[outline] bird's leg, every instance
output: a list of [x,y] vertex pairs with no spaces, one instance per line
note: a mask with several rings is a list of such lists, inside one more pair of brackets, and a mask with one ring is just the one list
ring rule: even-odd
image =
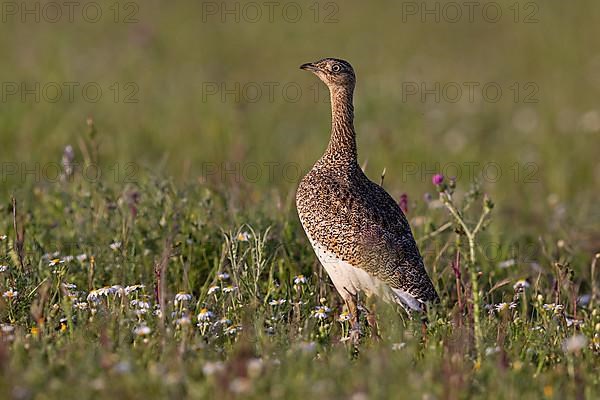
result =
[[364,307],[367,313],[366,319],[368,324],[371,329],[372,334],[376,341],[380,341],[381,339],[379,332],[376,314],[375,309],[376,307],[375,300],[371,295],[368,299],[368,304],[369,308]]
[[425,345],[427,343],[428,335],[428,320],[427,315],[421,315],[421,326],[422,340]]
[[351,342],[352,340],[353,345],[358,346],[360,339],[360,329],[358,309],[356,300],[354,295],[347,290],[345,291],[348,293],[344,297],[350,316],[350,322],[351,328],[349,334]]

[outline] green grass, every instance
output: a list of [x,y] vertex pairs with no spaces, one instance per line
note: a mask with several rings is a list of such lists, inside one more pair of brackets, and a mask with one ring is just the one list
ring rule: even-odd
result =
[[[202,3],[143,1],[134,24],[102,22],[21,23],[14,20],[0,24],[2,90],[9,83],[96,82],[104,89],[101,101],[35,101],[9,97],[0,103],[0,265],[8,267],[0,275],[0,294],[15,289],[17,297],[0,296],[0,398],[285,398],[499,398],[597,398],[600,394],[600,319],[598,303],[578,304],[577,299],[598,290],[598,268],[591,270],[600,239],[597,197],[600,180],[598,157],[600,123],[597,39],[600,4],[591,0],[572,4],[556,1],[539,3],[538,23],[514,23],[509,1],[498,1],[506,16],[500,23],[402,20],[402,3],[390,1],[377,5],[356,1],[339,2],[338,23],[314,23],[307,4],[300,22],[202,22]],[[428,328],[388,304],[375,304],[382,338],[378,343],[366,327],[358,354],[342,338],[348,333],[341,301],[318,262],[298,222],[293,195],[300,177],[322,153],[328,139],[329,109],[325,89],[298,65],[326,56],[342,57],[353,63],[358,75],[355,106],[360,160],[375,182],[386,168],[384,187],[396,198],[408,193],[409,219],[442,303],[430,311]],[[477,222],[485,193],[495,202],[490,222],[476,239],[476,267],[467,267],[468,242],[438,197],[430,179],[435,171],[457,176],[456,203],[460,209],[473,200],[464,216],[469,227]],[[453,84],[496,82],[504,91],[499,102],[434,100],[405,95],[406,83]],[[304,95],[292,102],[276,89],[273,102],[265,94],[257,101],[206,94],[207,85],[243,86],[270,82],[299,85]],[[477,272],[481,330],[480,363],[474,335],[471,270]],[[61,158],[66,145],[72,144],[77,165],[69,181],[60,182]],[[115,102],[110,86],[136,84],[138,103]],[[93,295],[100,288],[144,284],[130,294]],[[524,103],[526,83],[535,84],[537,103]],[[450,265],[461,252],[461,276],[458,281]],[[329,306],[327,319],[315,318],[317,306]],[[521,294],[512,286],[524,278],[531,285]],[[205,325],[197,317],[205,307],[213,314]],[[512,308],[489,312],[489,306],[514,303]],[[174,303],[179,292],[192,295],[192,300]],[[515,101],[510,87],[519,82],[519,100]],[[18,202],[15,232],[11,198]],[[306,284],[293,284],[298,275],[306,276]],[[449,221],[449,228],[432,235]],[[65,261],[50,267],[53,258]],[[162,300],[162,314],[154,314]]]
[[[291,205],[262,210],[231,212],[229,200],[200,185],[178,187],[165,180],[147,177],[136,185],[137,198],[129,189],[92,184],[76,176],[71,182],[36,190],[35,205],[17,213],[18,230],[26,227],[22,266],[9,217],[0,228],[9,235],[1,243],[0,258],[8,268],[0,277],[2,292],[13,288],[18,294],[2,301],[2,366],[4,373],[0,386],[5,395],[20,398],[93,397],[206,397],[238,395],[253,397],[294,398],[310,394],[328,397],[362,396],[412,398],[416,397],[537,398],[594,397],[598,395],[598,353],[600,349],[600,317],[597,306],[576,304],[578,295],[591,293],[590,256],[577,250],[572,243],[556,244],[557,236],[547,233],[540,256],[527,251],[519,254],[503,240],[488,254],[482,250],[494,241],[486,229],[476,251],[481,296],[482,361],[477,363],[472,331],[471,285],[462,261],[459,285],[450,265],[457,251],[469,253],[451,228],[431,237],[425,235],[451,219],[440,209],[413,209],[412,220],[424,219],[423,227],[414,224],[427,263],[443,302],[430,313],[428,329],[424,334],[420,322],[385,304],[376,305],[383,340],[376,342],[363,320],[365,336],[357,354],[346,340],[348,322],[338,321],[343,305],[304,238]],[[146,285],[126,294],[115,288],[113,294],[105,290],[109,286]],[[522,278],[529,278],[530,285],[522,294],[512,288]],[[321,305],[331,308],[325,319],[317,319],[314,310]],[[564,349],[571,339],[586,342],[575,350]],[[493,306],[503,302],[515,304],[502,310],[494,311]],[[501,269],[499,262],[515,259],[515,264]],[[175,301],[178,293],[190,294],[192,298]],[[306,276],[306,283],[294,283],[298,274]],[[562,309],[549,309],[550,304],[562,304]],[[162,314],[155,313],[162,300]]]

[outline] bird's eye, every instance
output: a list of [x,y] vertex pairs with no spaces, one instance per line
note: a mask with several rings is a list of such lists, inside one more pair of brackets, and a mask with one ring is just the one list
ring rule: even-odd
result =
[[341,68],[342,67],[338,64],[334,64],[332,67],[332,71],[335,72],[340,72]]

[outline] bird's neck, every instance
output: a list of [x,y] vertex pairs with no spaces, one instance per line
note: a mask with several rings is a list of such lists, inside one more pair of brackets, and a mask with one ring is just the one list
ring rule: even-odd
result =
[[353,88],[340,87],[340,88],[330,88],[332,115],[332,129],[330,141],[326,151],[325,156],[329,158],[333,158],[338,161],[346,161],[350,163],[357,163],[357,155],[356,136],[353,123],[354,116],[353,99]]

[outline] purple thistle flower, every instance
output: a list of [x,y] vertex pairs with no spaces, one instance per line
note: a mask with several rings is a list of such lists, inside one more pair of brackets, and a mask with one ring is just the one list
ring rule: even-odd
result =
[[408,195],[405,193],[403,193],[400,197],[399,206],[405,215],[406,214],[408,213]]
[[441,174],[435,174],[432,178],[432,183],[437,186],[443,183],[444,179],[444,176]]

